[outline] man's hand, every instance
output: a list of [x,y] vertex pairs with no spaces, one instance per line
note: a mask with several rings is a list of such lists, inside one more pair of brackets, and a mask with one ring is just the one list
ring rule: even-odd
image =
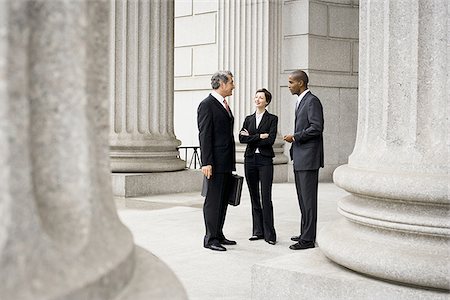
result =
[[202,172],[207,178],[207,180],[208,178],[209,180],[212,175],[212,165],[205,165],[207,166],[203,166],[201,170],[202,170]]
[[262,133],[264,134],[260,134],[260,139],[266,139],[270,136],[269,135],[268,133]]
[[292,135],[285,135],[283,138],[284,141],[291,143],[294,141],[294,136]]

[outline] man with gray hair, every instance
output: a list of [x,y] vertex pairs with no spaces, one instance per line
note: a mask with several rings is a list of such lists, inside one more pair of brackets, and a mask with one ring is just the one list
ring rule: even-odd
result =
[[211,84],[213,91],[200,103],[197,113],[197,117],[202,168],[202,172],[206,178],[208,187],[204,204],[203,209],[206,232],[204,239],[204,247],[216,251],[227,251],[223,245],[236,245],[235,241],[229,240],[225,237],[222,231],[228,204],[229,188],[232,176],[232,171],[235,171],[235,145],[233,133],[234,118],[225,97],[231,96],[234,87],[233,74],[229,71],[218,71],[211,77]]

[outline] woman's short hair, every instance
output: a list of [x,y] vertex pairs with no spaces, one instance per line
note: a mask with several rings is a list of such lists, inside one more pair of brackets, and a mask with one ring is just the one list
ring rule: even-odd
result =
[[232,77],[233,77],[233,75],[230,71],[226,70],[222,71],[219,71],[214,74],[213,75],[211,78],[211,85],[214,90],[219,88],[220,86],[220,81],[224,82],[226,84],[228,81],[228,75]]
[[267,89],[263,88],[259,89],[258,89],[255,94],[259,92],[261,92],[265,94],[265,97],[267,104],[266,106],[268,106],[270,103],[272,99],[272,95],[271,94]]

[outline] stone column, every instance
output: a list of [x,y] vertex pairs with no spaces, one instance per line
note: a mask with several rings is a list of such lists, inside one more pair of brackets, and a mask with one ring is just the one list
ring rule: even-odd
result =
[[174,0],[140,0],[134,1],[127,0],[123,1],[113,1],[111,31],[113,35],[110,56],[112,68],[110,73],[111,79],[111,127],[110,131],[111,161],[112,172],[160,172],[182,170],[186,164],[179,158],[177,148],[181,143],[175,138],[173,120],[173,83],[174,79],[173,62],[173,53]]
[[449,113],[448,46],[449,2],[445,0],[421,1],[400,0],[392,1],[360,0],[360,65],[358,125],[356,145],[347,165],[340,166],[334,173],[334,182],[352,194],[338,202],[339,211],[345,218],[319,232],[319,247],[327,257],[348,268],[364,274],[413,286],[450,290],[450,226],[448,117]]
[[[235,126],[234,131],[238,133],[246,116],[254,112],[254,95],[257,89],[265,87],[272,93],[273,101],[268,107],[269,111],[279,116],[281,111],[281,103],[278,79],[280,71],[280,56],[281,22],[281,2],[266,0],[261,1],[247,0],[219,0],[219,69],[228,69],[232,71],[237,84],[231,104],[235,118]],[[274,160],[275,168],[275,181],[287,182],[287,158],[283,153],[283,139],[279,133],[274,145],[275,156]],[[243,163],[243,155],[246,147],[237,142],[237,162]],[[280,130],[280,123],[277,130]]]
[[[173,273],[142,249],[135,247],[130,232],[118,219],[112,196],[109,165],[107,81],[108,75],[109,1],[0,1],[0,242],[0,299],[134,299],[185,298],[185,293]],[[142,269],[152,268],[158,277],[142,276]],[[135,293],[140,281],[149,288],[148,292]],[[154,287],[158,284],[174,291],[171,296]]]

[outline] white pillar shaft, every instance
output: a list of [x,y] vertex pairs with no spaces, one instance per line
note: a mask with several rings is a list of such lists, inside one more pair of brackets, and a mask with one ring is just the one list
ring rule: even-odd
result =
[[165,0],[153,1],[144,0],[132,1],[114,1],[111,17],[113,21],[111,30],[113,35],[110,58],[113,67],[111,71],[111,130],[110,134],[112,171],[129,172],[143,171],[143,172],[180,170],[184,168],[183,162],[177,158],[178,152],[176,148],[181,144],[175,137],[173,122],[173,46],[174,2]]
[[[365,168],[381,168],[395,170],[399,164],[403,169],[408,168],[413,171],[428,173],[444,173],[447,167],[441,163],[442,157],[446,152],[447,112],[444,108],[448,100],[446,96],[447,48],[446,42],[447,26],[445,21],[448,17],[445,9],[439,10],[446,3],[437,1],[424,2],[420,1],[369,1],[366,5],[361,7],[361,17],[365,17],[360,29],[361,34],[360,48],[366,47],[367,51],[360,54],[360,81],[359,94],[360,100],[357,141],[355,149],[349,160],[350,164]],[[364,154],[371,148],[377,149],[369,159]],[[405,155],[391,155],[400,151]],[[415,164],[409,164],[413,159]]]
[[[273,94],[272,102],[267,109],[278,116],[281,111],[281,102],[278,82],[280,55],[281,19],[281,5],[280,1],[224,0],[219,0],[219,69],[226,69],[233,72],[236,86],[231,104],[235,118],[234,131],[239,132],[246,116],[254,112],[255,108],[253,100],[256,90],[265,87]],[[287,159],[283,154],[283,142],[279,133],[274,146],[275,155],[274,164],[286,163]],[[242,163],[245,146],[237,144],[237,148],[241,155],[236,156],[238,161]]]
[[108,116],[107,97],[109,1],[0,1],[0,151],[0,198],[0,299],[113,299],[132,277],[134,268],[134,246],[131,235],[118,219],[112,197],[108,160]]
[[405,0],[385,1],[360,0],[360,74],[358,127],[356,145],[347,165],[339,167],[334,174],[335,183],[354,195],[339,200],[339,210],[347,220],[322,231],[319,237],[320,247],[328,257],[349,268],[378,277],[409,284],[449,290],[450,282],[449,266],[450,226],[448,132],[448,42],[449,2],[444,0],[420,1]]

